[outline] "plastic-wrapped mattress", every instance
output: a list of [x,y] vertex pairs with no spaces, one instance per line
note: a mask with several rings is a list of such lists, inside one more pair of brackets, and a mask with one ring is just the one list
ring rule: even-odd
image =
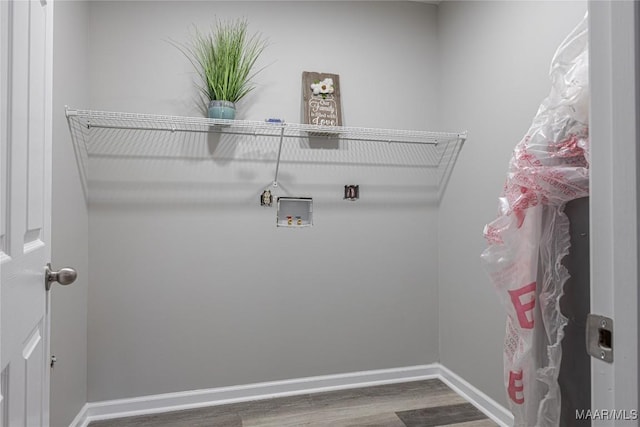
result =
[[569,274],[561,262],[570,249],[569,222],[563,210],[568,201],[589,195],[589,152],[588,119],[589,109],[587,16],[582,21],[563,42],[554,55],[550,70],[552,86],[549,96],[543,100],[526,135],[516,146],[509,164],[507,178],[499,203],[499,217],[485,226],[484,233],[488,246],[482,254],[482,259],[507,314],[507,321],[504,348],[504,380],[509,402],[515,421],[514,426],[559,426],[561,404],[558,377],[562,353],[561,341],[567,320],[560,311],[560,299]]

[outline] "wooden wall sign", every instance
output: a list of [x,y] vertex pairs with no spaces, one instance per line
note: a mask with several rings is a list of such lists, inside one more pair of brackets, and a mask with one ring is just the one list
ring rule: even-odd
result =
[[340,92],[339,75],[335,74],[312,72],[304,71],[302,75],[303,115],[303,123],[308,124],[330,126],[342,126],[342,115],[340,97]]

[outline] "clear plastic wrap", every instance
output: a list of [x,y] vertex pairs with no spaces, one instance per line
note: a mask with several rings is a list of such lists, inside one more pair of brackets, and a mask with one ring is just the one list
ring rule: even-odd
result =
[[499,203],[499,216],[485,227],[484,232],[488,245],[481,257],[507,314],[504,354],[504,382],[516,427],[558,427],[561,404],[558,376],[562,354],[561,341],[567,320],[560,311],[559,303],[568,274],[561,262],[570,249],[569,222],[563,211],[566,202],[589,195],[588,169],[589,161],[588,117],[589,105],[587,16],[581,22],[563,42],[555,53],[550,69],[551,91],[541,104],[526,135],[516,146],[509,164],[507,178]]

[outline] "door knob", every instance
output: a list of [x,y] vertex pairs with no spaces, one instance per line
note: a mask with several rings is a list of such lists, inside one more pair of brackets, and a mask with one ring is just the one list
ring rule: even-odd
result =
[[53,271],[50,263],[49,262],[45,268],[45,282],[46,290],[49,291],[53,282],[57,282],[62,285],[68,285],[74,282],[77,277],[77,273],[75,269],[67,267],[62,268],[57,271]]

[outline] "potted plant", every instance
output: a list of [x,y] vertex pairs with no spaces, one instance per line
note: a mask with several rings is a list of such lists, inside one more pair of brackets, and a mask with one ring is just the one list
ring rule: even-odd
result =
[[202,34],[197,28],[190,44],[178,46],[191,62],[198,72],[201,78],[200,88],[204,97],[208,102],[208,118],[235,119],[235,104],[254,89],[253,78],[262,69],[254,70],[257,59],[266,47],[267,43],[259,33],[248,34],[248,23],[246,19],[230,21],[218,21],[209,33]]

